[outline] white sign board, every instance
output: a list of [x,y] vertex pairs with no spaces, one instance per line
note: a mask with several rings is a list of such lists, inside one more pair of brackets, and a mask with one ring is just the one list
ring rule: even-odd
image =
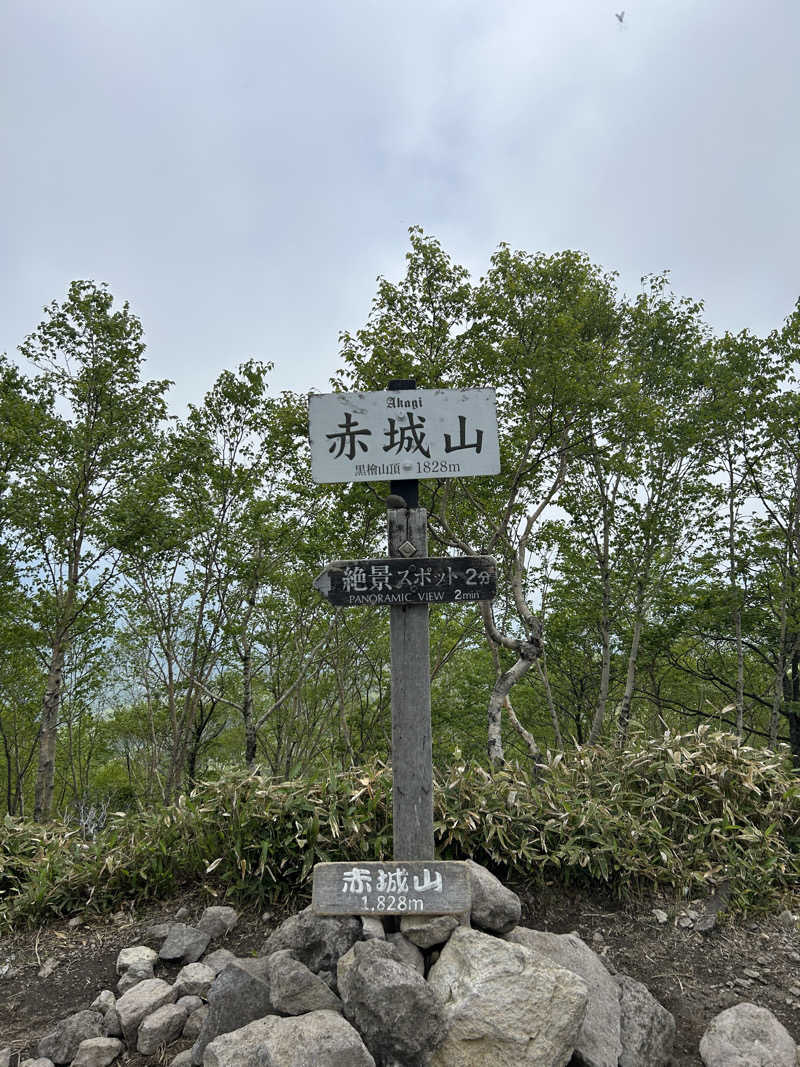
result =
[[320,483],[399,480],[487,475],[500,473],[495,390],[487,389],[446,390],[412,389],[395,391],[312,394],[308,397],[313,480]]

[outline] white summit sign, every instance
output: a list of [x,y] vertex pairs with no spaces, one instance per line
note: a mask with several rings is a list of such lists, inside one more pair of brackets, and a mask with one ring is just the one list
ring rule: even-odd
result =
[[411,388],[400,391],[389,391],[313,394],[309,395],[309,419],[313,480],[319,483],[402,480],[490,475],[500,473],[495,389],[436,390]]

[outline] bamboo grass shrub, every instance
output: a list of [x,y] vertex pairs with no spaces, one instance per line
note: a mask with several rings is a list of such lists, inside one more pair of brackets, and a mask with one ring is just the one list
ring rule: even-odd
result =
[[[601,884],[620,898],[654,890],[701,895],[723,877],[731,879],[734,908],[768,907],[800,889],[800,782],[782,755],[748,748],[729,735],[702,728],[692,734],[635,742],[624,752],[593,747],[548,757],[534,778],[515,766],[490,775],[477,763],[457,760],[436,772],[434,804],[438,855],[448,859],[474,858],[518,886]],[[92,842],[56,825],[45,828],[8,818],[0,830],[0,923],[42,920],[88,909],[116,909],[121,903],[166,897],[182,888],[201,886],[242,906],[307,896],[313,864],[329,860],[389,859],[392,849],[390,768],[380,762],[320,779],[273,780],[241,773],[202,783],[167,809],[134,815],[110,814],[107,827]]]

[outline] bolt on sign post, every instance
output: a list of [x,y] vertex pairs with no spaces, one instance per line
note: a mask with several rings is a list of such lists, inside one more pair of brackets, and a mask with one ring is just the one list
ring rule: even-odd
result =
[[418,479],[497,474],[500,466],[494,389],[440,390],[417,389],[414,379],[390,381],[387,391],[310,395],[309,418],[313,479],[320,483],[389,480],[392,497],[388,511],[388,559],[341,561],[328,564],[313,585],[335,605],[384,604],[390,607],[394,860],[396,864],[315,865],[313,907],[322,914],[419,911],[431,914],[459,913],[469,908],[466,872],[461,864],[434,861],[432,754],[430,691],[429,604],[492,599],[496,588],[496,564],[491,557],[427,557],[427,514],[418,501]]

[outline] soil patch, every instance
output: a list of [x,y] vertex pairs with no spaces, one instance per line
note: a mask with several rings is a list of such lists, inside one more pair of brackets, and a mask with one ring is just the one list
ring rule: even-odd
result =
[[[610,970],[622,971],[641,981],[676,1018],[677,1028],[674,1067],[703,1067],[698,1052],[699,1041],[714,1014],[744,999],[770,1009],[800,1044],[800,932],[785,927],[776,913],[735,923],[722,918],[711,934],[700,934],[689,925],[691,905],[677,907],[661,899],[624,905],[588,892],[553,889],[531,893],[522,890],[524,925],[560,933],[576,931],[602,958]],[[71,926],[65,921],[0,938],[0,1045],[33,1057],[36,1043],[59,1019],[87,1007],[103,988],[116,989],[115,962],[121,948],[138,943],[146,926],[175,917],[178,908],[189,908],[191,922],[210,901],[205,895],[122,909],[113,916],[90,916]],[[224,944],[238,955],[254,955],[268,933],[286,916],[278,911],[265,915],[245,913]],[[168,1063],[182,1045],[176,1044],[164,1055],[147,1058],[132,1054],[122,1060],[129,1067]],[[171,980],[179,968],[161,966],[155,973]]]

